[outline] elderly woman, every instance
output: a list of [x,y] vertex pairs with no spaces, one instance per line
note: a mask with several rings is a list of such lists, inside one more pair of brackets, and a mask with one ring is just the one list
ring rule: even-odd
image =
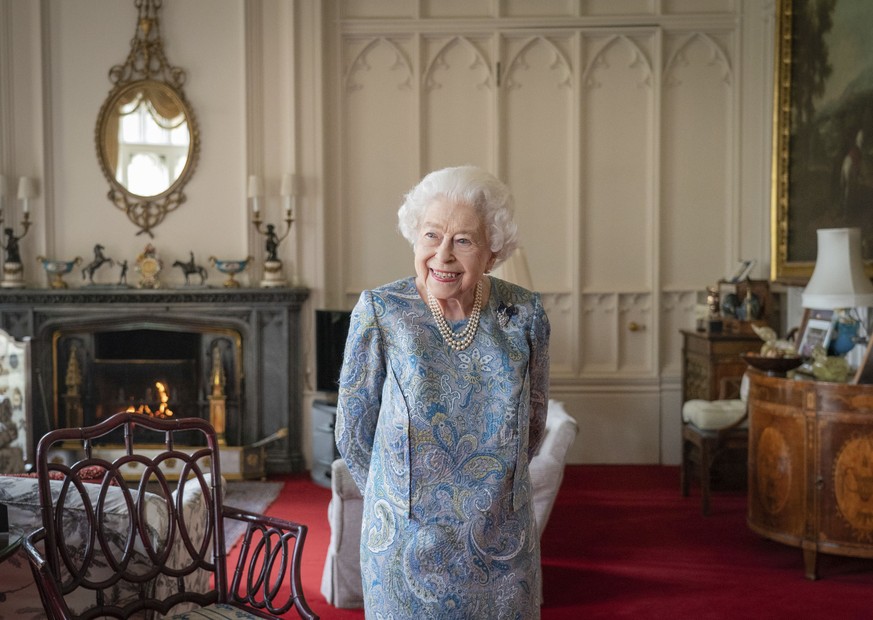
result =
[[548,352],[549,324],[538,294],[485,274],[510,255],[517,245],[511,194],[506,186],[489,173],[472,165],[433,171],[408,193],[399,213],[400,230],[413,246],[416,275],[363,293],[354,309],[340,382],[336,430],[337,444],[364,499],[361,557],[366,616],[375,619],[539,619],[540,550],[532,504],[528,464],[544,432],[548,394],[549,366]]

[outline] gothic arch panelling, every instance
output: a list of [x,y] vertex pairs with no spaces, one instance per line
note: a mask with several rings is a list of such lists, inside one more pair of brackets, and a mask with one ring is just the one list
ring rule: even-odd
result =
[[669,87],[681,84],[681,79],[678,74],[681,67],[689,66],[689,53],[695,53],[691,49],[693,44],[698,43],[709,50],[709,64],[722,70],[722,77],[728,85],[732,80],[732,70],[730,61],[725,52],[716,40],[711,36],[705,33],[695,32],[682,37],[678,42],[678,48],[670,54],[665,64],[664,75],[665,86]]
[[574,110],[574,103],[577,93],[571,78],[571,65],[555,43],[544,37],[538,36],[517,40],[506,40],[504,46],[510,56],[501,89],[503,115],[501,137],[504,176],[512,188],[516,199],[516,214],[522,245],[529,249],[527,253],[534,282],[539,290],[564,291],[572,289],[575,278],[575,252],[578,215],[573,207],[577,166],[576,152],[578,125]]
[[559,376],[568,377],[577,375],[580,342],[573,325],[577,315],[575,296],[571,293],[542,293],[542,302],[550,322],[552,333],[550,341],[550,351],[551,373],[553,377]]
[[581,366],[579,370],[583,373],[615,373],[618,368],[618,350],[615,326],[617,319],[618,296],[613,293],[586,293],[581,296],[580,305],[582,321],[582,326],[580,358]]
[[350,37],[344,43],[343,57],[348,60],[342,99],[342,134],[343,178],[341,203],[343,232],[342,246],[344,271],[348,288],[361,290],[410,274],[412,267],[412,259],[408,244],[397,232],[396,213],[401,197],[418,175],[415,142],[409,139],[417,133],[416,96],[414,74],[408,51],[414,45],[411,37],[361,39]]
[[535,52],[545,53],[549,59],[546,64],[548,71],[559,71],[557,81],[558,85],[571,87],[572,65],[561,49],[548,37],[540,36],[533,36],[523,42],[520,49],[514,52],[508,60],[505,81],[505,88],[510,89],[520,87],[520,79],[516,81],[516,73],[531,70],[530,57]]
[[661,163],[662,212],[661,223],[663,285],[667,288],[678,289],[696,286],[701,288],[724,274],[730,265],[731,244],[735,236],[732,215],[735,190],[730,183],[736,166],[733,135],[736,93],[728,53],[731,49],[705,33],[665,35],[665,48],[671,51],[665,66],[665,85],[662,92]]
[[[414,71],[406,55],[397,43],[386,37],[379,37],[365,42],[359,50],[357,46],[347,45],[346,50],[354,54],[345,72],[345,85],[347,90],[356,90],[363,87],[363,83],[355,79],[363,73],[371,71],[373,67],[370,61],[371,53],[374,57],[377,52],[387,51],[389,55],[393,54],[393,62],[389,62],[389,69],[397,71],[397,87],[404,89],[411,88]],[[382,62],[381,58],[378,62]]]
[[652,286],[653,236],[653,194],[655,167],[653,148],[656,127],[653,70],[647,56],[655,43],[653,33],[634,36],[592,36],[583,38],[583,55],[591,59],[583,74],[583,90],[580,102],[580,122],[584,130],[581,140],[581,200],[583,216],[580,260],[583,290],[644,290]]
[[678,290],[676,291],[665,291],[661,293],[661,340],[659,348],[661,354],[660,359],[661,371],[675,375],[681,373],[682,345],[680,329],[693,329],[696,324],[698,309],[698,290]]
[[423,75],[424,90],[430,90],[441,87],[442,83],[438,76],[441,70],[451,71],[454,59],[451,63],[448,57],[455,48],[462,48],[470,55],[467,59],[467,68],[481,75],[481,81],[479,85],[483,88],[490,87],[492,83],[492,70],[488,59],[476,43],[468,37],[456,36],[447,40],[439,42],[432,57],[429,61]]
[[616,337],[619,344],[618,362],[620,371],[642,375],[648,375],[654,372],[652,361],[653,351],[652,341],[658,332],[652,324],[652,295],[648,292],[621,293],[618,298],[618,308],[616,328]]
[[490,168],[494,158],[491,147],[495,128],[493,75],[491,64],[483,51],[489,47],[490,38],[452,37],[448,38],[424,38],[422,45],[426,69],[422,82],[423,165],[427,171],[450,165],[472,163]]

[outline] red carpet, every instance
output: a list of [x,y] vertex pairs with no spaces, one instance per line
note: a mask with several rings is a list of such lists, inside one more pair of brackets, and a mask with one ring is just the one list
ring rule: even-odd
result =
[[[801,550],[757,537],[746,525],[746,500],[744,492],[714,493],[710,517],[701,516],[699,490],[694,487],[691,498],[680,497],[678,468],[654,466],[569,466],[557,501],[542,540],[545,602],[542,620],[615,618],[658,619],[694,618],[699,619],[873,619],[873,561],[819,555],[819,581],[805,580]],[[340,610],[330,606],[320,594],[320,579],[329,536],[325,511],[331,493],[303,476],[285,476],[286,486],[267,513],[305,523],[310,526],[302,566],[304,589],[310,606],[325,620],[363,619],[361,610]]]

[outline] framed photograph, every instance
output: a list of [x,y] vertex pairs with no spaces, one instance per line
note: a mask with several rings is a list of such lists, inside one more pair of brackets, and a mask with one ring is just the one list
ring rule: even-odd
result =
[[812,356],[813,349],[820,345],[826,350],[830,342],[833,332],[833,323],[831,317],[811,316],[805,322],[800,336],[799,345],[797,349],[799,355],[804,358],[808,358]]
[[859,384],[873,384],[873,338],[871,338],[868,343],[860,364],[853,378],[852,383]]
[[873,39],[870,35],[870,25],[873,21],[873,3],[868,0],[842,0],[826,3],[809,0],[778,0],[775,65],[776,89],[774,100],[771,279],[789,284],[802,285],[810,278],[816,258],[818,228],[857,227],[861,229],[864,257],[868,275],[873,276],[873,141],[873,88],[869,88],[870,72],[873,67]]

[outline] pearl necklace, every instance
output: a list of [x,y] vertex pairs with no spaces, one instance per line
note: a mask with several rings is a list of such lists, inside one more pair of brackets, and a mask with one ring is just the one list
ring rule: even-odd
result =
[[474,303],[471,314],[465,327],[459,334],[455,334],[445,318],[436,299],[428,289],[428,305],[436,323],[439,332],[448,346],[457,351],[465,349],[472,343],[478,328],[482,303],[482,293],[483,285],[480,279],[475,292]]

